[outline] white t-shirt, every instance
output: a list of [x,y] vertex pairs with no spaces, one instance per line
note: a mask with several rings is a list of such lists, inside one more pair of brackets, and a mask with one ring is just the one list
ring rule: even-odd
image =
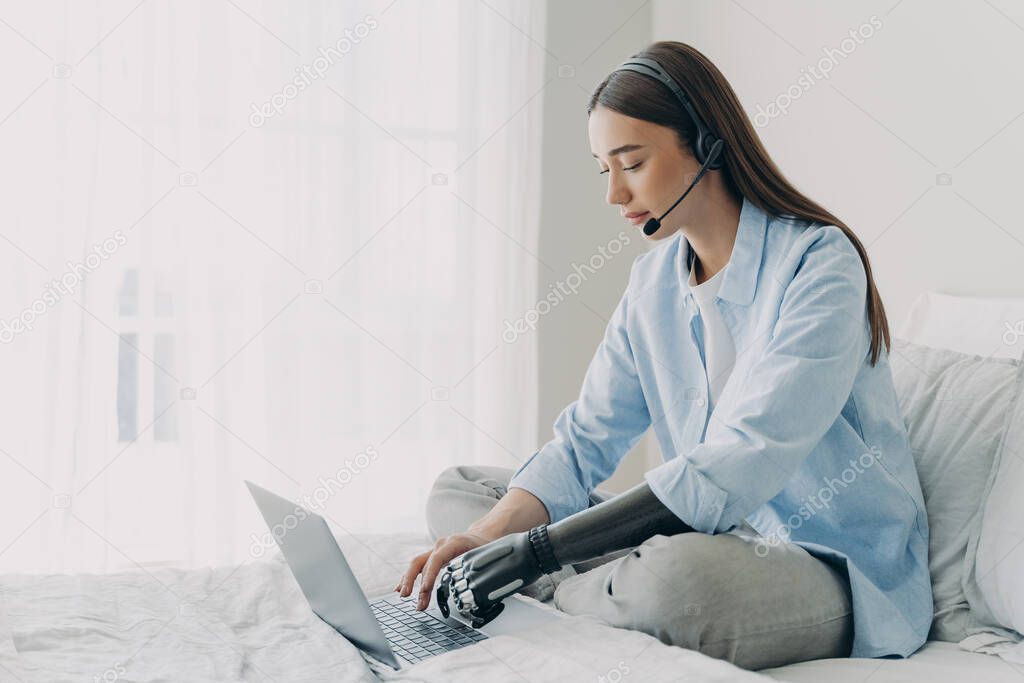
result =
[[704,324],[705,368],[708,376],[709,392],[709,408],[713,408],[730,374],[735,362],[735,350],[732,338],[713,301],[720,288],[726,270],[729,264],[708,280],[700,284],[695,284],[695,275],[691,267],[689,283]]
[[[704,325],[705,367],[707,372],[709,385],[709,408],[713,408],[732,370],[735,360],[735,350],[732,338],[713,301],[719,290],[729,264],[704,283],[697,285],[692,267],[690,274],[689,285],[699,308]],[[741,520],[737,525],[725,533],[758,539],[761,535],[745,520]]]

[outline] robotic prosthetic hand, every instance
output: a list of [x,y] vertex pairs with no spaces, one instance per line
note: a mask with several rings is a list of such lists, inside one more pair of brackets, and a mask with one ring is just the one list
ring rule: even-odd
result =
[[460,555],[449,562],[439,578],[436,593],[437,603],[445,618],[449,616],[448,597],[453,595],[456,608],[477,629],[498,616],[504,608],[503,599],[520,588],[533,582],[543,574],[555,572],[567,564],[580,562],[622,549],[635,547],[655,535],[673,535],[694,530],[663,505],[645,482],[621,494],[550,525],[542,525],[525,532],[510,534]]

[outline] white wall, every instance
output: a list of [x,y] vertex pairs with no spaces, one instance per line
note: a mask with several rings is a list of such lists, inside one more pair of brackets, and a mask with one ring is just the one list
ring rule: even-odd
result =
[[[606,183],[591,155],[587,131],[586,104],[593,89],[623,58],[650,43],[650,3],[637,1],[628,3],[611,0],[554,0],[548,3],[547,33],[542,42],[548,51],[549,72],[562,75],[544,89],[542,185],[539,258],[551,268],[539,267],[539,293],[543,295],[573,272],[573,264],[583,264],[622,232],[630,241],[622,251],[585,279],[577,291],[538,320],[539,372],[538,447],[553,437],[552,425],[562,409],[578,397],[585,371],[603,335],[609,317],[625,289],[632,260],[649,248],[640,232],[620,217],[619,208],[605,202]],[[604,487],[618,492],[636,482],[647,467],[661,459],[652,432],[642,440]]]
[[[866,245],[893,330],[898,328],[915,296],[928,289],[955,294],[1024,295],[1024,228],[1016,201],[1021,190],[1021,160],[1024,152],[1024,5],[1005,1],[926,2],[922,0],[871,2],[687,2],[652,0],[652,40],[679,40],[700,49],[723,71],[752,117],[796,83],[806,67],[825,58],[824,48],[846,49],[850,54],[833,53],[836,64],[826,80],[812,78],[786,112],[757,128],[772,157],[796,186],[848,223]],[[857,43],[849,35],[863,26],[866,38]],[[951,184],[938,184],[939,174],[951,174]]]
[[[574,76],[548,85],[544,109],[545,140],[540,255],[556,272],[541,270],[540,292],[626,225],[604,201],[604,178],[597,175],[589,154],[584,107],[588,92],[621,60],[653,40],[677,40],[696,46],[721,68],[752,117],[804,77],[807,84],[782,116],[756,119],[761,137],[780,168],[804,192],[843,219],[867,246],[892,329],[896,330],[916,295],[928,289],[958,294],[1024,295],[1024,227],[1013,203],[1021,189],[1020,160],[1024,155],[1024,8],[1004,0],[930,3],[920,0],[851,3],[654,0],[648,3],[562,1],[551,3],[546,42],[551,63],[574,64]],[[632,256],[648,248],[636,238],[626,253],[588,280],[578,296],[539,321],[540,363],[539,444],[551,438],[551,424],[561,409],[577,396],[586,367],[601,337],[606,319],[624,289]],[[657,447],[649,433],[606,486],[616,491],[638,481],[644,469],[661,461]],[[830,77],[821,79],[805,71],[825,57],[825,48],[835,49]],[[865,39],[843,41],[864,25]],[[951,175],[951,184],[938,184],[940,173]]]

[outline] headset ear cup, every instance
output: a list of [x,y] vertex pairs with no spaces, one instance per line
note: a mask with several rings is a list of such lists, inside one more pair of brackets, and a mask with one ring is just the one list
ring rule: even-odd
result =
[[[723,142],[723,145],[717,157],[714,162],[710,167],[711,170],[718,170],[722,169],[725,165],[725,158],[726,148]],[[717,139],[714,141],[717,142]]]
[[[699,154],[698,161],[703,164],[710,156],[710,152],[717,140],[715,137],[710,135],[700,135],[698,141]],[[722,151],[716,159],[708,167],[709,170],[719,170],[724,164],[724,146]]]
[[696,139],[693,143],[693,151],[697,163],[703,165],[704,161],[708,158],[708,149],[705,143],[708,137],[703,131],[698,131]]

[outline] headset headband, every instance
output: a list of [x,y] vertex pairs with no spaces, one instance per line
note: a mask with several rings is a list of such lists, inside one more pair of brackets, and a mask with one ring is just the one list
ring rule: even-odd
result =
[[[704,164],[714,144],[718,139],[705,123],[692,106],[689,99],[684,92],[658,62],[650,58],[634,57],[620,64],[614,71],[630,70],[656,79],[668,87],[684,108],[697,128],[698,136],[694,146],[695,155],[699,163]],[[708,170],[716,170],[721,168],[725,159],[720,155],[714,162],[708,165]]]

